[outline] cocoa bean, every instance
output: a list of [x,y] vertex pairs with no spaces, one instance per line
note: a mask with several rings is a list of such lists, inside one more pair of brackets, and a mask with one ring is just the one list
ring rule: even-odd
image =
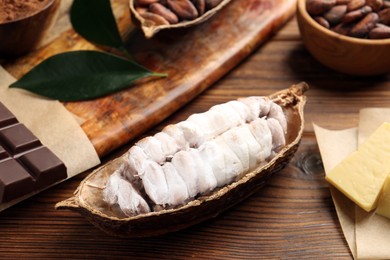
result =
[[380,24],[378,24],[377,23],[377,27],[373,28],[369,33],[369,38],[372,39],[383,39],[390,38],[390,26],[382,25],[383,26],[378,26]]
[[159,0],[138,0],[135,2],[136,6],[149,6],[151,4],[159,2]]
[[[307,0],[306,7],[308,12],[318,24],[337,33],[353,37],[366,38],[386,38],[388,28],[382,28],[381,26],[385,26],[390,27],[390,0],[311,0]],[[380,30],[376,27],[381,27]],[[325,8],[328,10],[324,12]]]
[[205,0],[206,6],[207,9],[211,9],[215,7],[220,3],[223,1],[221,0]]
[[347,5],[347,10],[348,12],[351,11],[358,9],[362,7],[366,4],[366,0],[351,0]]
[[167,6],[180,18],[184,20],[192,20],[198,17],[198,15],[199,15],[197,10],[191,1],[187,0],[167,0]]
[[352,28],[352,24],[350,24],[340,23],[335,26],[336,27],[331,28],[331,30],[339,34],[344,35],[348,35],[349,33]]
[[390,25],[390,8],[386,8],[378,12],[379,18],[379,23],[385,24],[386,25]]
[[379,17],[377,13],[369,13],[360,21],[352,28],[348,35],[354,37],[363,38],[367,36],[370,31],[374,28],[379,19]]
[[330,28],[330,24],[329,23],[324,17],[320,16],[316,16],[315,18],[314,16],[314,20],[318,23],[324,27],[328,29]]
[[383,4],[383,0],[366,0],[366,4],[372,8],[373,10],[373,11],[377,12],[382,9]]
[[352,11],[345,14],[341,21],[344,23],[349,23],[354,22],[364,17],[364,16],[372,11],[372,9],[371,7],[366,5],[366,6],[363,7],[357,10]]
[[171,24],[175,24],[179,22],[179,19],[175,13],[174,13],[169,9],[163,5],[159,3],[154,3],[149,6],[149,11],[153,13],[157,14],[161,16]]
[[166,19],[159,15],[154,13],[148,12],[142,12],[144,13],[140,13],[140,16],[146,20],[154,25],[169,25],[169,23]]
[[205,0],[192,0],[192,1],[196,8],[200,17],[202,15],[205,13],[206,9],[206,5]]
[[336,5],[336,0],[307,0],[306,4],[306,8],[307,12],[311,15],[320,15],[326,12]]
[[336,5],[343,5],[347,4],[352,0],[336,0]]
[[346,13],[347,9],[347,6],[345,5],[338,5],[333,7],[322,16],[332,25],[334,25],[340,22],[343,17]]

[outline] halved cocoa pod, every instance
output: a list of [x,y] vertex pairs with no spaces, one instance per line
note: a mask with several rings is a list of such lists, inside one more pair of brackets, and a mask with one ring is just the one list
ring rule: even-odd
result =
[[[135,25],[141,28],[144,33],[146,38],[151,38],[158,32],[163,30],[167,30],[177,28],[185,28],[190,27],[203,22],[210,18],[220,10],[232,0],[222,0],[216,1],[216,4],[212,5],[210,9],[198,11],[199,3],[189,0],[177,1],[179,0],[160,1],[161,4],[165,4],[168,8],[172,9],[172,5],[174,7],[172,11],[181,19],[178,23],[167,24],[163,24],[159,22],[155,22],[155,19],[148,19],[148,16],[143,13],[142,14],[137,11],[139,5],[137,0],[130,0],[129,3],[130,11],[132,20]],[[203,1],[201,6],[207,7],[206,3]],[[185,8],[187,4],[189,8]],[[146,7],[143,4],[142,7]]]
[[215,216],[240,202],[260,189],[272,175],[284,168],[289,162],[298,148],[304,130],[304,116],[303,112],[306,101],[304,93],[308,88],[307,83],[300,83],[268,96],[272,101],[280,105],[287,120],[287,130],[285,135],[286,143],[271,160],[258,166],[238,179],[227,185],[217,188],[208,194],[197,197],[183,205],[173,208],[159,210],[128,217],[118,207],[107,204],[103,198],[103,191],[110,176],[127,159],[127,153],[97,169],[83,180],[72,197],[56,204],[56,209],[69,209],[77,212],[106,233],[114,236],[125,237],[142,237],[159,235],[180,230]]

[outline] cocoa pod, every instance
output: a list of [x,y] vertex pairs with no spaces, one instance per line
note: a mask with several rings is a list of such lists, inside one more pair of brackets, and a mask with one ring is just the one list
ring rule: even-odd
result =
[[[230,0],[215,0],[209,3],[209,7],[216,6],[211,9],[207,7],[206,0],[129,0],[130,11],[132,20],[134,25],[141,28],[146,38],[151,38],[161,31],[166,31],[181,28],[188,28],[204,22],[210,18],[232,1]],[[164,6],[172,12],[179,18],[177,23],[166,10],[161,8],[161,6],[153,7],[150,11],[149,6],[157,2]],[[147,8],[148,14],[140,14],[145,12],[146,11],[139,8]],[[148,21],[148,17],[153,20]],[[168,19],[168,24],[165,23]],[[152,15],[158,15],[158,17]]]
[[386,8],[378,12],[379,17],[379,21],[378,22],[386,25],[390,25],[390,8]]
[[341,21],[344,23],[349,23],[354,22],[364,17],[364,16],[372,11],[372,9],[370,6],[366,5],[359,9],[346,13],[344,17],[343,17]]
[[211,191],[209,195],[200,196],[181,206],[129,217],[125,215],[118,207],[113,207],[103,200],[103,191],[110,176],[128,157],[128,153],[107,163],[95,170],[82,181],[72,197],[56,204],[56,209],[66,209],[76,211],[97,227],[110,235],[124,237],[139,237],[154,236],[176,231],[196,224],[216,216],[220,213],[237,204],[265,185],[266,180],[286,166],[293,157],[299,146],[304,130],[305,123],[304,118],[304,108],[306,101],[304,93],[308,88],[307,83],[301,83],[272,94],[268,97],[282,107],[287,120],[286,144],[271,160],[264,164],[260,164],[253,170],[231,184]]
[[340,22],[346,13],[347,9],[347,6],[345,5],[338,5],[333,7],[322,16],[332,25],[334,25]]
[[377,24],[377,26],[370,31],[368,37],[371,39],[385,39],[390,38],[390,26],[383,25],[379,24]]
[[352,28],[348,35],[354,37],[363,38],[368,35],[368,34],[375,26],[379,19],[379,17],[377,13],[369,13],[360,21]]
[[311,15],[318,15],[322,14],[326,12],[336,5],[336,0],[308,0],[306,3],[306,8],[307,12]]
[[149,11],[153,13],[157,14],[161,16],[165,19],[171,24],[175,24],[179,22],[179,19],[175,13],[174,13],[169,9],[163,5],[159,3],[154,3],[149,6]]
[[366,0],[351,0],[347,5],[347,10],[348,12],[351,11],[358,9],[362,7],[366,4]]
[[148,12],[148,8],[139,6],[140,7],[136,7],[135,10],[140,14],[147,12]]
[[377,12],[382,9],[383,4],[383,0],[366,0],[366,4],[372,8],[373,10],[373,11]]
[[180,18],[184,20],[192,20],[198,17],[198,15],[199,15],[197,10],[191,1],[187,0],[167,0],[167,6]]

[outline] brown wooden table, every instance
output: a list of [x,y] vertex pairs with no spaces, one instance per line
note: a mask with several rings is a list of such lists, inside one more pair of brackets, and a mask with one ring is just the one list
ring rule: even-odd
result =
[[[51,258],[84,259],[90,258],[167,259],[346,259],[352,258],[340,227],[324,175],[321,160],[313,131],[312,122],[328,128],[337,129],[357,126],[358,110],[365,107],[389,107],[390,91],[390,75],[379,77],[361,78],[351,77],[334,72],[324,67],[311,57],[301,42],[295,18],[293,18],[280,32],[227,75],[191,102],[146,134],[160,130],[165,125],[183,120],[192,113],[205,111],[211,106],[240,96],[255,95],[266,95],[300,81],[307,81],[312,88],[307,92],[306,121],[305,130],[301,145],[292,162],[282,171],[273,177],[265,187],[247,200],[215,218],[182,231],[154,238],[134,239],[121,239],[108,236],[103,233],[77,214],[70,211],[57,211],[53,208],[55,203],[70,197],[80,182],[89,173],[84,173],[37,195],[0,213],[0,258],[18,259],[33,258]],[[109,155],[105,160],[116,157],[128,149],[129,144]]]

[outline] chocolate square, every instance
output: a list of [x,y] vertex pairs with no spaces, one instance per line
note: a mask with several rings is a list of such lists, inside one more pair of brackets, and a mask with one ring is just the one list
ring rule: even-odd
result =
[[19,123],[6,128],[0,129],[0,143],[3,143],[10,152],[14,155],[21,153],[41,145],[41,143],[37,137],[25,126]]
[[29,152],[21,156],[19,159],[29,170],[30,172],[36,180],[36,187],[39,188],[43,187],[48,186],[66,178],[67,176],[66,167],[59,158],[46,147],[40,147],[40,148]]
[[24,195],[28,194],[33,191],[34,181],[31,175],[14,159],[4,160],[0,165],[0,202],[7,202],[20,197]]
[[0,145],[0,161],[5,160],[3,159],[9,158],[9,154],[7,152],[4,148],[4,147]]
[[50,186],[55,183],[67,178],[67,171],[66,167],[60,159],[46,147],[44,147],[38,138],[24,125],[18,122],[16,118],[4,105],[0,103],[0,204],[14,200]]
[[0,104],[0,128],[2,128],[2,127],[17,123],[18,122],[15,116],[1,103]]

